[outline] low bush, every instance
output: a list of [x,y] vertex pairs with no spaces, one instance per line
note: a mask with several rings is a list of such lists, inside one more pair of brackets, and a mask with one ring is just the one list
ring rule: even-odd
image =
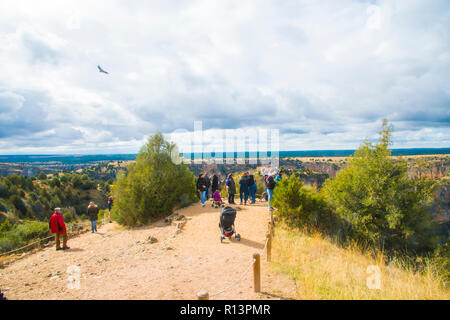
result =
[[45,222],[33,221],[25,221],[25,222],[17,224],[9,228],[9,230],[0,232],[0,248],[2,252],[12,250],[18,247],[23,246],[32,241],[36,239],[44,238],[50,235],[49,225]]

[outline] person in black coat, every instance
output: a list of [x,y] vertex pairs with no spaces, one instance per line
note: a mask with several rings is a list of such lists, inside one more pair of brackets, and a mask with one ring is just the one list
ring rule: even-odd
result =
[[217,175],[215,174],[214,173],[212,180],[212,187],[211,185],[212,190],[212,194],[214,194],[217,189],[218,191],[219,180]]
[[207,201],[209,198],[209,190],[211,185],[211,181],[208,175],[206,173],[204,177],[205,178],[206,186],[206,192],[205,197]]
[[207,184],[204,174],[200,174],[198,179],[197,182],[197,190],[199,193],[202,205],[203,208],[205,205],[206,196]]

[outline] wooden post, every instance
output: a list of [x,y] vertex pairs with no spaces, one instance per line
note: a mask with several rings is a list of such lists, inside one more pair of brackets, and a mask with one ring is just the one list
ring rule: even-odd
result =
[[269,232],[266,234],[267,248],[267,261],[270,262],[271,260],[271,242],[272,238],[270,233]]
[[254,285],[254,291],[256,292],[260,292],[261,290],[261,284],[260,265],[260,255],[256,253],[252,255],[254,256],[252,257],[256,260],[255,261],[253,265],[253,269]]
[[198,292],[197,296],[198,300],[209,300],[209,296],[208,292],[204,291],[199,291],[201,292]]

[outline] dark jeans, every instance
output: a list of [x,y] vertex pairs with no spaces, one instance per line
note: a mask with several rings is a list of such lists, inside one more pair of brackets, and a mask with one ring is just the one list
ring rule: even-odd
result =
[[251,185],[249,188],[249,196],[251,200],[251,203],[255,203],[256,201],[256,196],[257,186],[255,182],[252,187]]
[[91,230],[92,232],[97,231],[97,221],[95,220],[91,220]]
[[230,194],[229,192],[228,197],[228,203],[230,204],[234,204],[234,194]]
[[243,199],[244,199],[246,205],[249,195],[248,189],[243,189],[245,190],[240,190],[240,200],[241,204]]

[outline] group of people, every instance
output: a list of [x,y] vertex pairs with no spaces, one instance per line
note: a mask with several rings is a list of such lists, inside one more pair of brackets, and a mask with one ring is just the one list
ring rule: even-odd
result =
[[[238,181],[239,185],[240,204],[243,205],[243,201],[246,206],[248,200],[250,199],[251,203],[255,203],[256,201],[257,184],[253,175],[248,172],[245,172]],[[234,199],[236,192],[236,184],[232,173],[230,173],[227,178],[225,182],[228,194],[228,202],[231,204],[235,204]]]
[[[205,202],[209,199],[209,191],[211,185],[211,192],[212,190],[214,204],[223,203],[219,190],[219,178],[215,173],[211,181],[207,174],[199,174],[197,181],[197,191],[198,191],[202,206],[205,206]],[[256,201],[257,183],[253,174],[250,174],[247,170],[240,178],[238,182],[239,184],[239,188],[240,204],[247,205],[248,200],[253,205]],[[273,196],[275,187],[277,182],[282,179],[282,173],[280,170],[277,174],[276,172],[264,175],[265,193],[265,200],[268,201],[268,206],[269,210],[273,210],[270,203]],[[228,195],[228,204],[236,204],[234,199],[237,191],[236,184],[232,173],[229,173],[225,182],[226,188]]]
[[[55,234],[56,250],[66,250],[71,248],[67,244],[68,240],[67,231],[63,216],[61,213],[61,208],[55,208],[53,214],[50,218],[49,222],[49,226],[51,233]],[[87,214],[89,218],[91,225],[91,233],[97,232],[97,224],[99,209],[97,205],[91,200],[87,208]],[[107,201],[108,205],[108,209],[109,221],[111,224],[111,210],[113,203],[113,198],[109,197]],[[61,237],[63,242],[63,246],[61,248]]]
[[205,202],[209,199],[210,194],[209,191],[211,186],[211,192],[213,196],[214,197],[218,197],[214,195],[217,193],[220,197],[220,194],[218,193],[219,189],[219,179],[218,177],[215,173],[211,179],[207,174],[205,174],[201,173],[198,178],[197,181],[197,190],[199,194],[199,196],[201,200],[202,206],[205,206]]

